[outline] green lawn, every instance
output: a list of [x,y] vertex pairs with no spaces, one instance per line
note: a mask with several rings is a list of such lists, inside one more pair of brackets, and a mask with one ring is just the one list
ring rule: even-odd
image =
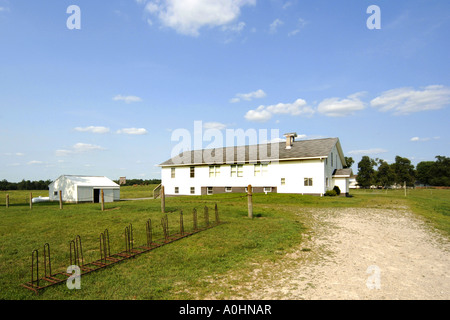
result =
[[[247,218],[247,199],[236,194],[165,198],[171,232],[178,230],[180,209],[184,214],[184,225],[188,232],[192,227],[192,209],[197,208],[199,224],[203,224],[203,207],[208,205],[211,221],[214,220],[214,203],[218,204],[221,220],[227,223],[159,248],[132,259],[82,277],[81,290],[68,290],[64,283],[45,290],[37,296],[19,285],[30,280],[31,251],[39,248],[40,260],[43,264],[43,247],[46,242],[51,246],[52,272],[64,271],[69,265],[69,241],[80,235],[82,239],[85,262],[99,259],[99,236],[105,229],[109,230],[112,253],[124,250],[124,230],[131,222],[133,226],[135,245],[142,245],[146,243],[145,224],[148,219],[152,219],[155,240],[163,237],[161,225],[160,200],[123,201],[105,204],[106,210],[102,212],[99,204],[65,204],[62,211],[57,203],[36,203],[31,211],[25,201],[5,209],[4,202],[0,202],[0,299],[193,299],[192,292],[201,297],[214,290],[214,283],[209,281],[229,271],[248,272],[252,263],[277,259],[291,249],[300,246],[305,230],[305,223],[296,214],[305,208],[352,207],[396,208],[400,206],[408,206],[434,226],[449,234],[449,202],[450,190],[408,190],[407,198],[401,191],[353,191],[353,197],[323,197],[275,194],[254,194],[254,220]],[[121,187],[121,195],[131,198],[150,192],[153,186],[143,187]],[[19,200],[27,197],[28,192],[17,191],[13,196]],[[47,196],[46,192],[33,192],[33,196]]]
[[121,199],[134,198],[144,198],[153,197],[153,190],[158,186],[155,184],[150,184],[152,185],[141,186],[139,185],[135,186],[131,186],[121,187],[121,196],[120,194]]
[[376,206],[384,208],[395,203],[402,204],[424,219],[424,221],[430,224],[434,227],[442,231],[445,235],[450,236],[450,189],[408,189],[405,197],[404,190],[355,190],[351,192],[357,199],[365,199],[366,204],[370,206]]

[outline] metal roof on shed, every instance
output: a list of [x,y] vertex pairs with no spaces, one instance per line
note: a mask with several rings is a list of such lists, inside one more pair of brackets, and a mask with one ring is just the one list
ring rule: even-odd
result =
[[56,179],[57,180],[61,179],[63,178],[69,181],[78,186],[103,187],[120,187],[120,186],[110,179],[104,176],[93,176],[71,175],[63,175]]

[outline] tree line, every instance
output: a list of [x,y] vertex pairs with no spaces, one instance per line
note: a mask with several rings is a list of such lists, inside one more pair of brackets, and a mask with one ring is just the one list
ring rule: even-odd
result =
[[[23,180],[20,182],[10,182],[5,179],[0,181],[0,191],[15,190],[48,190],[49,185],[54,181],[51,180],[41,180],[37,181]],[[150,179],[146,180],[140,179],[127,179],[126,183],[121,186],[139,185],[160,184],[162,180],[158,179]],[[119,184],[119,180],[115,180],[116,183]]]
[[4,179],[0,181],[0,190],[4,191],[9,190],[48,190],[48,186],[53,182],[50,180],[44,180],[46,181],[41,180],[37,181],[23,180],[22,181],[17,183],[13,182],[9,182],[5,179]]
[[396,156],[394,163],[388,164],[385,160],[377,158],[373,159],[368,156],[363,156],[361,160],[358,164],[358,174],[356,180],[359,186],[363,188],[368,188],[372,186],[387,188],[396,185],[403,186],[405,182],[407,186],[413,186],[416,184],[422,184],[428,186],[450,186],[450,158],[445,156],[436,156],[434,161],[423,161],[419,163],[414,167],[409,159],[401,156]]
[[[122,186],[144,185],[155,184],[159,184],[161,183],[161,179],[145,179],[147,180],[141,179],[126,179],[126,183],[121,185]],[[119,184],[120,180],[113,180],[115,183]]]

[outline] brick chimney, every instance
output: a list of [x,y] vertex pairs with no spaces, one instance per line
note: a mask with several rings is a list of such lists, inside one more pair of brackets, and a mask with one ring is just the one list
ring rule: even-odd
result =
[[283,135],[286,137],[286,149],[291,149],[292,145],[294,144],[295,138],[296,136],[297,138],[297,133],[287,133]]

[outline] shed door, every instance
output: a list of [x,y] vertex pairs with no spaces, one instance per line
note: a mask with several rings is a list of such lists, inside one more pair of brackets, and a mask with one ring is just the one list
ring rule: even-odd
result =
[[100,198],[100,189],[93,189],[93,202],[95,203],[99,203],[100,201],[99,202]]

